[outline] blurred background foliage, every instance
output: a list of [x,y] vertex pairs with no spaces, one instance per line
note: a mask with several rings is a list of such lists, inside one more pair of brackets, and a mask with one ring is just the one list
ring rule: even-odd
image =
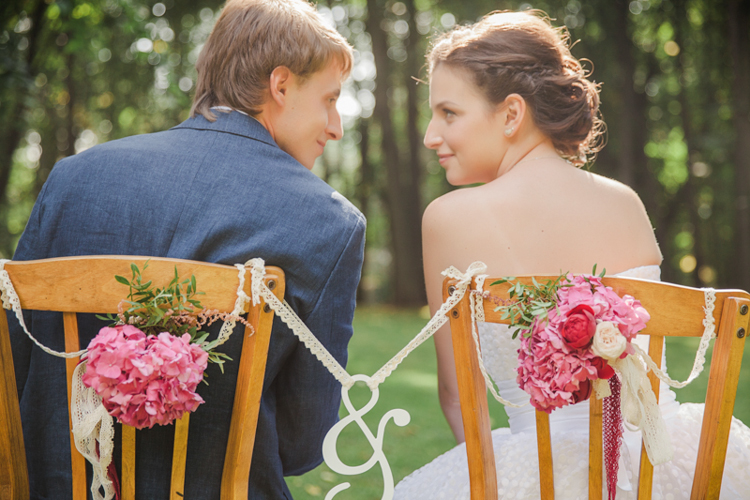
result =
[[[424,54],[432,36],[457,24],[472,22],[493,9],[542,9],[571,32],[574,56],[589,58],[594,80],[602,82],[602,112],[608,126],[608,144],[589,169],[631,185],[645,201],[665,257],[663,279],[688,285],[750,288],[750,2],[743,0],[543,0],[533,2],[472,0],[320,0],[318,11],[355,46],[355,65],[339,103],[346,131],[343,141],[329,144],[314,171],[360,207],[369,220],[365,270],[360,290],[360,300],[410,306],[425,304],[421,266],[420,218],[426,203],[450,189],[434,154],[421,144],[429,115],[426,86],[415,81],[424,77]],[[58,160],[107,140],[169,128],[187,118],[195,79],[194,62],[222,6],[219,0],[5,0],[0,7],[0,257],[11,257],[41,186]]]

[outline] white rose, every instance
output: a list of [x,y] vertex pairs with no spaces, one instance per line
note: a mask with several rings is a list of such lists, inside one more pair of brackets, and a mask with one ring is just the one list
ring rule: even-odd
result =
[[605,321],[598,324],[593,338],[592,349],[593,353],[607,360],[617,360],[625,350],[627,345],[627,339],[622,335],[617,326],[613,322]]

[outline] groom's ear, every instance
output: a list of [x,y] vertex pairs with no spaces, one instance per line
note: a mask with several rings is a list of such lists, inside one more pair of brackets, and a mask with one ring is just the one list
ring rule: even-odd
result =
[[270,97],[278,106],[283,107],[285,104],[288,90],[292,83],[294,75],[286,66],[277,66],[272,72],[269,79],[269,89]]

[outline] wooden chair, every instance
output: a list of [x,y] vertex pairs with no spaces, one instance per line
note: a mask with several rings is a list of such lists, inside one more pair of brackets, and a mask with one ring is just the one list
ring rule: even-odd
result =
[[[24,309],[63,312],[66,351],[70,352],[80,350],[76,313],[116,313],[118,304],[126,295],[126,287],[116,282],[114,275],[131,276],[130,264],[135,263],[142,269],[147,257],[93,256],[49,259],[24,262],[10,262],[5,265]],[[240,358],[233,361],[240,364],[230,430],[223,470],[221,500],[247,499],[248,481],[267,355],[274,312],[262,302],[259,306],[249,306],[248,319],[256,333],[246,329]],[[26,461],[8,329],[6,311],[0,307],[0,471],[0,499],[29,499],[29,490]],[[181,278],[195,276],[199,289],[205,294],[198,297],[204,308],[230,312],[234,309],[238,284],[238,269],[230,266],[163,258],[150,258],[143,277],[162,287],[173,278],[176,268]],[[171,500],[181,499],[184,485],[189,418],[187,414],[175,423],[175,440],[171,480]],[[135,500],[135,428],[122,425],[122,465],[121,484],[123,500]],[[86,500],[88,490],[84,460],[71,440],[73,500]],[[274,267],[266,267],[265,282],[278,298],[283,299],[285,284],[283,271]],[[68,403],[71,396],[71,380],[78,358],[67,360]],[[251,274],[247,269],[244,292],[251,296]]]
[[[724,464],[746,333],[750,319],[750,294],[740,290],[717,290],[714,314],[717,336],[714,345],[697,460],[691,495],[692,500],[719,498]],[[497,500],[497,481],[488,414],[485,382],[479,370],[475,345],[472,337],[469,292],[450,313],[450,320],[468,457],[472,500]],[[629,294],[639,299],[652,317],[643,333],[651,336],[649,355],[657,364],[661,364],[665,336],[701,337],[703,330],[705,296],[702,290],[670,284],[633,279],[603,278],[604,284],[613,288],[620,295]],[[589,453],[589,499],[602,499],[602,403],[592,395],[590,410]],[[554,495],[551,442],[548,414],[537,411],[536,415],[541,494],[543,500],[552,500]],[[651,499],[653,469],[642,446],[638,490],[638,499]],[[484,298],[486,322],[507,323],[495,309],[496,304]],[[489,287],[492,296],[508,300],[508,283]],[[444,282],[443,295],[445,299],[455,289],[456,281],[448,278]],[[658,400],[659,382],[655,375],[649,372],[652,387]],[[487,278],[485,283],[490,284],[498,279]],[[531,285],[531,277],[520,279]],[[550,277],[536,277],[538,282]]]

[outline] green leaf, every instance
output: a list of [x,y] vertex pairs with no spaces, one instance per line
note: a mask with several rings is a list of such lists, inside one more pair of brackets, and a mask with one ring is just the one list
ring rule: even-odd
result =
[[120,283],[125,285],[130,286],[130,282],[127,278],[117,275],[115,275],[115,277],[116,281]]
[[606,268],[604,268],[600,274],[599,277],[602,278],[606,275]]
[[596,274],[597,264],[594,264],[591,274],[595,276]]

